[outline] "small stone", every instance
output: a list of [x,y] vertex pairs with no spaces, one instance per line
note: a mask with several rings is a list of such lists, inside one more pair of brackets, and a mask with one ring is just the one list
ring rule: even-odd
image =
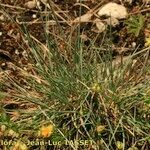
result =
[[105,5],[99,10],[98,15],[101,16],[106,16],[118,19],[122,19],[127,17],[128,13],[127,14],[127,9],[122,5],[112,2],[109,3]]
[[75,18],[73,22],[75,23],[84,22],[89,22],[91,19],[93,15],[93,13],[91,13],[90,11],[85,14],[79,17],[76,18],[76,20]]
[[24,50],[22,53],[22,54],[24,57],[28,57],[28,55],[26,51]]
[[114,27],[118,25],[119,23],[118,19],[111,17],[107,19],[106,20],[107,24],[113,26]]
[[31,0],[33,1],[29,1],[25,3],[25,7],[30,8],[28,9],[32,9],[36,7],[37,5],[37,4],[36,0]]
[[136,46],[136,42],[132,42],[131,44],[132,48],[135,48]]
[[0,65],[3,67],[7,64],[5,62]]
[[34,18],[37,18],[37,16],[38,15],[34,14],[33,13],[32,18],[36,19]]
[[1,15],[0,18],[1,21],[4,21],[5,20],[4,15]]
[[126,3],[132,4],[133,0],[125,0]]
[[15,51],[16,56],[17,55],[19,55],[19,52],[17,48]]
[[106,27],[104,23],[99,19],[95,19],[95,23],[99,33],[101,33],[105,31]]

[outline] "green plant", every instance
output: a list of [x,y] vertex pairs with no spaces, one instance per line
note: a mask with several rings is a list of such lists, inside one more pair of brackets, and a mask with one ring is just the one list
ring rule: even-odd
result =
[[137,37],[139,36],[141,30],[143,29],[144,25],[144,16],[142,15],[138,15],[134,16],[130,16],[129,19],[128,18],[125,22],[125,25],[127,25],[127,32],[133,34]]
[[[41,43],[36,42],[26,29],[26,33],[25,35],[28,40],[30,47],[34,69],[36,73],[35,75],[22,71],[22,73],[26,74],[26,80],[29,86],[31,87],[30,90],[24,88],[18,83],[12,83],[16,89],[17,94],[13,96],[21,101],[26,101],[38,107],[33,113],[24,113],[23,115],[31,121],[30,125],[37,124],[41,122],[51,122],[55,127],[55,131],[50,139],[53,140],[61,140],[61,143],[65,143],[62,141],[71,141],[71,143],[65,142],[69,145],[63,145],[75,149],[83,147],[78,144],[78,147],[72,140],[92,140],[96,148],[107,149],[115,149],[115,143],[119,140],[126,147],[131,144],[126,143],[126,138],[135,139],[128,132],[129,129],[132,134],[137,134],[136,139],[141,140],[141,134],[143,134],[143,138],[147,138],[146,130],[150,129],[148,125],[143,126],[147,119],[142,117],[142,115],[138,115],[139,108],[142,109],[142,106],[139,107],[139,102],[143,100],[143,96],[141,93],[145,92],[149,85],[150,84],[142,83],[146,86],[142,88],[140,84],[132,82],[132,79],[137,72],[131,73],[134,68],[133,58],[140,54],[140,52],[134,54],[128,57],[124,63],[117,66],[113,66],[112,53],[108,52],[105,57],[105,59],[97,63],[97,55],[92,54],[94,63],[89,63],[87,59],[83,56],[87,56],[86,51],[83,51],[84,44],[78,36],[78,43],[74,46],[74,55],[70,58],[73,60],[69,62],[58,52],[59,48],[59,43],[56,39],[55,43],[51,43],[51,40],[47,40],[49,49],[45,49]],[[105,130],[101,133],[97,132],[96,130],[99,125],[104,126]],[[100,140],[104,141],[101,145],[95,144]],[[18,122],[24,125],[24,118]],[[52,45],[55,44],[57,48],[53,51]],[[24,129],[29,129],[29,124],[24,126]],[[81,48],[77,50],[77,44]],[[147,111],[145,115],[149,115]],[[33,114],[34,118],[32,119]]]

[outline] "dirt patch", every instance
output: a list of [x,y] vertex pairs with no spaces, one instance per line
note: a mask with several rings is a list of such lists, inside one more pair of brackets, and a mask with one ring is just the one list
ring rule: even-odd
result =
[[[44,13],[45,11],[45,7],[43,3],[40,4],[39,8],[30,9],[26,8],[24,4],[30,0],[23,0],[25,1],[18,0],[14,2],[6,1],[1,0],[1,7],[11,16],[14,21],[18,21],[18,25],[21,26],[24,22],[26,26],[27,24],[27,29],[29,33],[30,33],[41,42],[45,44],[45,39],[44,32],[45,28],[44,27],[45,25],[41,21],[45,21],[45,17],[49,17],[50,19],[54,19],[54,16],[50,14]],[[72,21],[77,17],[84,14],[89,10],[87,9],[92,9],[101,3],[101,7],[104,3],[108,3],[107,2],[91,0],[85,1],[83,1],[82,5],[77,1],[72,1],[64,0],[66,1],[55,0],[57,1],[53,1],[53,8],[57,15],[56,16],[60,22],[64,22],[61,25],[65,33],[67,32],[69,33],[71,29],[70,27],[65,28],[67,27],[65,26],[71,23],[68,21]],[[23,46],[19,44],[23,42],[21,42],[21,37],[20,32],[17,26],[13,23],[1,12],[1,17],[5,18],[3,19],[2,20],[0,26],[2,34],[0,37],[0,44],[1,42],[0,48],[4,51],[6,51],[5,54],[1,54],[2,59],[7,59],[16,60],[20,59],[20,57],[15,55],[15,50],[17,50],[21,52],[23,48],[19,48]],[[142,47],[144,46],[145,38],[145,34],[142,29],[140,36],[136,37],[133,35],[127,34],[127,30],[125,26],[123,25],[118,26],[116,28],[112,29],[114,31],[113,36],[114,44],[118,47],[123,47],[121,46],[127,47],[131,46],[132,42],[134,42]],[[134,1],[130,4],[125,3],[123,4],[127,7],[130,14],[137,12],[141,13],[141,9],[144,10],[147,6],[142,3],[142,1]],[[93,23],[83,23],[83,25],[81,25],[81,29],[88,38],[89,39],[93,39],[93,37],[97,36],[97,33],[93,32],[95,27]],[[145,13],[143,12],[145,16],[145,20],[148,20],[146,11]],[[116,0],[115,2],[119,3],[121,2]],[[99,43],[99,39],[98,41],[94,43]],[[124,45],[124,42],[128,44]],[[57,35],[57,31],[55,31],[56,33]],[[6,56],[6,54],[10,54]],[[51,26],[50,29],[48,30],[51,30]]]

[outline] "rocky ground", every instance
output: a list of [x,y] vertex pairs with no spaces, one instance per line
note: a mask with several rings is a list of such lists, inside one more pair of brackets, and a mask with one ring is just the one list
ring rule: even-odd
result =
[[[57,26],[53,21],[52,15],[50,15],[50,11],[45,12],[45,6],[44,1],[38,3],[38,6],[31,3],[33,1],[25,0],[18,0],[14,1],[4,0],[0,0],[1,6],[0,17],[0,64],[3,69],[7,68],[5,63],[10,62],[14,63],[18,65],[24,65],[29,62],[24,57],[26,48],[25,44],[22,40],[20,28],[25,24],[26,24],[28,31],[37,39],[41,42],[45,44],[44,29],[42,22],[42,18],[49,16],[50,20],[47,24],[47,30],[54,30],[55,26]],[[150,33],[149,25],[150,21],[149,14],[150,9],[149,8],[149,1],[140,0],[138,1],[123,1],[115,0],[112,2],[116,2],[125,6],[128,12],[128,16],[132,16],[143,15],[144,19],[144,23],[140,30],[140,32],[137,36],[127,31],[127,27],[122,23],[130,17],[121,20],[118,26],[113,27],[113,34],[112,32],[113,39],[113,43],[116,52],[124,51],[128,51],[132,50],[132,47],[144,47],[146,37],[149,37]],[[71,1],[66,1],[68,0],[63,1],[55,0],[52,4],[57,17],[61,24],[63,28],[64,32],[69,33],[71,30],[71,26],[72,22],[79,16],[80,2],[75,0]],[[95,13],[90,20],[86,20],[81,26],[82,30],[84,31],[83,34],[84,39],[88,46],[90,40],[99,34],[95,24],[94,23],[95,18],[97,17]],[[86,0],[82,2],[82,7],[81,5],[82,10],[80,15],[86,14],[88,11],[93,9],[99,6],[99,8],[110,1],[94,0]],[[99,47],[101,40],[101,35],[96,40],[95,45]],[[56,34],[58,32],[55,30]]]

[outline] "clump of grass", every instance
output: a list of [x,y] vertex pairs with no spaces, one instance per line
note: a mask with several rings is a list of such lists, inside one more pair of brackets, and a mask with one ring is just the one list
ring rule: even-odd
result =
[[127,20],[125,22],[126,26],[127,24],[127,29],[128,33],[135,35],[137,37],[138,37],[140,33],[144,26],[144,16],[142,15],[138,15],[136,16],[132,16]]
[[[13,80],[9,77],[11,83],[14,87],[13,90],[12,97],[24,103],[34,104],[34,111],[28,107],[26,111],[20,110],[21,117],[20,117],[15,121],[18,131],[20,140],[34,140],[39,138],[37,133],[42,124],[50,123],[55,128],[53,133],[51,136],[44,139],[53,142],[61,142],[61,145],[57,145],[50,146],[45,144],[44,146],[38,145],[37,147],[42,147],[54,149],[58,148],[75,149],[86,149],[90,148],[97,149],[122,149],[127,149],[131,147],[136,147],[146,149],[148,150],[149,142],[149,131],[150,127],[149,116],[150,118],[149,105],[150,101],[149,92],[150,82],[146,78],[149,74],[147,66],[147,62],[142,65],[137,67],[138,63],[137,58],[143,57],[143,53],[149,49],[145,49],[132,55],[128,56],[125,62],[120,61],[119,65],[113,65],[113,58],[110,45],[108,45],[108,53],[103,57],[99,56],[97,50],[91,48],[92,54],[87,56],[87,51],[84,50],[85,45],[80,36],[80,30],[78,30],[79,34],[76,42],[73,46],[70,41],[65,39],[62,33],[56,36],[55,34],[45,32],[46,42],[45,46],[29,34],[25,27],[24,39],[28,41],[28,48],[30,51],[30,63],[32,63],[32,72],[26,71],[20,68],[20,74],[25,78],[27,86],[22,85],[18,82]],[[63,48],[60,44],[60,40],[64,43]],[[88,57],[94,61],[90,62],[87,58]],[[34,146],[30,145],[29,147],[33,148]],[[84,142],[88,139],[88,143]],[[1,124],[4,123],[3,119]]]
[[[149,116],[149,99],[146,92],[149,88],[149,80],[143,80],[142,83],[137,81],[141,78],[136,79],[136,74],[141,70],[134,70],[135,65],[132,56],[129,56],[125,63],[123,63],[118,66],[113,66],[112,62],[111,55],[108,55],[109,59],[103,60],[99,65],[96,61],[93,63],[87,63],[84,58],[82,41],[79,49],[75,50],[74,55],[69,63],[56,49],[52,48],[52,44],[56,45],[59,43],[50,43],[49,39],[47,45],[48,48],[46,50],[39,44],[30,37],[29,33],[25,33],[29,42],[33,63],[33,67],[36,73],[35,75],[27,74],[26,79],[30,88],[30,90],[21,87],[23,85],[16,84],[15,86],[18,92],[15,96],[20,99],[35,104],[38,108],[32,113],[22,113],[25,118],[30,118],[30,124],[26,125],[23,118],[18,121],[19,124],[23,124],[23,129],[31,130],[32,126],[36,130],[36,125],[42,122],[51,122],[55,127],[55,131],[49,139],[53,141],[78,140],[92,140],[92,145],[84,145],[84,147],[92,147],[104,149],[116,149],[116,143],[123,142],[123,148],[128,148],[135,145],[139,148],[144,145],[149,145],[149,135],[147,131],[149,130],[149,124],[148,120]],[[68,145],[61,145],[75,149],[82,149],[82,145],[68,142]],[[101,132],[97,132],[98,125],[106,128]],[[92,58],[95,59],[96,55]],[[134,60],[136,55],[134,54]]]

